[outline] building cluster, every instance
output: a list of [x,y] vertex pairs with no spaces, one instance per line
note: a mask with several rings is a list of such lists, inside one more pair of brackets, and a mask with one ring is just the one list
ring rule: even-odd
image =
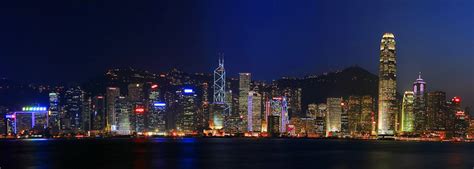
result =
[[351,95],[326,98],[324,102],[315,102],[302,106],[303,89],[299,87],[284,87],[277,84],[253,81],[251,73],[239,73],[238,78],[227,78],[223,59],[219,59],[218,66],[212,74],[188,74],[175,69],[167,73],[155,74],[128,69],[112,69],[107,71],[103,81],[99,80],[88,86],[60,87],[49,89],[48,96],[48,105],[29,105],[17,110],[10,110],[0,107],[4,124],[3,134],[14,135],[43,135],[56,136],[73,135],[96,136],[145,135],[180,136],[245,136],[256,137],[267,136],[312,137],[389,138],[396,136],[409,138],[473,139],[474,125],[469,116],[469,110],[461,107],[461,97],[455,97],[449,100],[443,91],[428,91],[426,82],[419,76],[413,84],[413,90],[405,91],[401,97],[397,92],[396,63],[396,46],[394,34],[385,33],[382,38],[380,48],[380,61],[378,85],[378,95]]

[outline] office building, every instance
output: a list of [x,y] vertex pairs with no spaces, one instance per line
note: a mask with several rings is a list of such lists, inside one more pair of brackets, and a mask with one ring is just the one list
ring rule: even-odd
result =
[[395,38],[392,33],[385,33],[382,38],[380,48],[379,80],[378,115],[378,132],[377,132],[379,136],[393,136],[395,133],[395,125],[397,110],[397,106],[396,93],[397,89],[396,76],[396,57]]
[[247,128],[248,124],[247,120],[248,108],[248,94],[250,90],[251,76],[251,74],[249,73],[239,73],[239,114],[242,120],[241,123],[241,131],[243,132],[247,132]]
[[343,101],[342,98],[327,98],[327,106],[326,125],[326,136],[334,136],[339,134],[342,130],[341,121],[342,121],[342,117],[341,117],[343,109],[341,103],[342,105]]
[[404,133],[410,133],[414,131],[415,116],[414,115],[414,92],[412,91],[406,91],[404,94],[402,103],[401,122],[401,129],[400,131]]

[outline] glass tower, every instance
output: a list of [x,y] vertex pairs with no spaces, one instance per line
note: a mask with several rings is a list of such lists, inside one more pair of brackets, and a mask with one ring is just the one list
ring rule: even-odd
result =
[[396,103],[396,51],[395,44],[396,46],[394,35],[391,33],[385,33],[382,38],[380,48],[380,54],[379,77],[379,87],[378,110],[378,135],[395,135],[395,124],[397,108]]

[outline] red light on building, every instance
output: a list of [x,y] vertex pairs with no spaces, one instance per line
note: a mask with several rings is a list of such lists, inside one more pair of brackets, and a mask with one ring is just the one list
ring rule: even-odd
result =
[[144,111],[144,108],[136,108],[135,111],[137,114],[141,114],[144,113],[145,109]]
[[455,97],[451,100],[456,103],[460,103],[461,101],[461,99],[460,98],[456,96],[457,97]]
[[156,85],[152,85],[151,88],[153,89],[158,88],[158,85],[154,84]]

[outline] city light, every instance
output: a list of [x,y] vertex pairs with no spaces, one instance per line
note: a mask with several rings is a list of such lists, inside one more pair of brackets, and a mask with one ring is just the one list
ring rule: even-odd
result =
[[183,93],[191,94],[189,93],[194,93],[194,90],[189,88],[185,88],[183,91],[185,92]]
[[24,107],[23,106],[22,111],[47,111],[47,108],[45,107]]
[[162,102],[155,102],[154,105],[156,107],[165,107],[166,105],[166,103]]
[[146,110],[143,108],[136,108],[135,111],[137,113],[142,113]]

